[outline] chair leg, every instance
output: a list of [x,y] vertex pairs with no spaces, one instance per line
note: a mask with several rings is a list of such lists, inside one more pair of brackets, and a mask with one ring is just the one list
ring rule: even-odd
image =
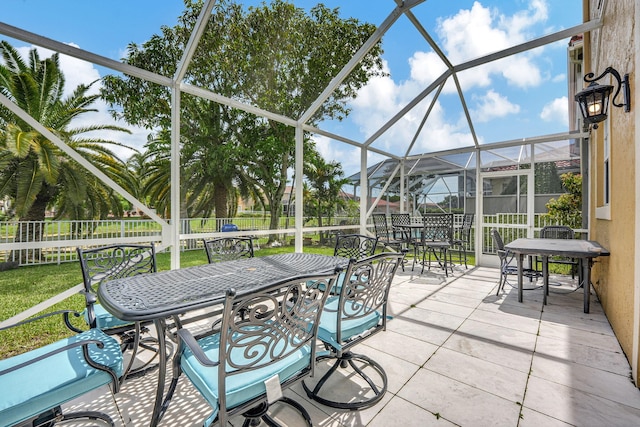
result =
[[496,296],[500,296],[499,295],[502,287],[502,290],[504,287],[503,280],[507,280],[506,279],[504,272],[504,269],[501,261],[500,270],[500,274],[498,286],[496,294]]
[[[387,377],[385,372],[381,365],[364,355],[350,352],[344,352],[341,357],[337,357],[334,363],[318,382],[312,391],[303,380],[302,385],[308,397],[324,405],[335,408],[340,409],[356,410],[370,407],[374,405],[382,399],[387,389]],[[351,367],[356,375],[365,380],[369,387],[370,391],[373,395],[369,397],[364,397],[356,401],[342,402],[326,398],[321,396],[321,390],[329,378],[336,372],[339,367],[346,367],[347,365]],[[373,369],[382,381],[382,387],[377,386],[371,378],[356,364],[363,361],[365,365]],[[317,361],[333,358],[330,356],[317,357]],[[333,390],[328,390],[330,396]]]
[[111,417],[104,413],[93,411],[79,411],[71,413],[63,413],[59,406],[42,414],[32,422],[32,427],[51,427],[56,424],[70,420],[84,419],[89,420],[100,420],[109,426],[114,427],[115,424]]
[[[242,425],[244,427],[260,426],[262,420],[270,427],[282,427],[268,412],[271,405],[265,402],[242,414],[245,419]],[[287,397],[283,397],[275,403],[282,403],[291,406],[301,414],[305,421],[307,426],[312,427],[313,425],[308,411],[299,403]]]

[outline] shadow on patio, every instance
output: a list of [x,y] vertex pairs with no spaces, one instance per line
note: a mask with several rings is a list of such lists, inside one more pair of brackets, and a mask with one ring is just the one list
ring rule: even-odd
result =
[[[461,269],[457,267],[455,277],[446,278],[436,269],[420,275],[409,270],[397,273],[390,297],[390,313],[393,317],[386,331],[371,338],[357,350],[370,356],[385,367],[389,382],[387,394],[377,406],[358,412],[338,411],[310,402],[299,384],[288,393],[307,408],[315,426],[417,426],[440,425],[487,426],[541,426],[570,425],[593,426],[627,426],[640,424],[640,392],[630,380],[630,368],[596,297],[592,295],[591,313],[585,314],[582,309],[583,293],[569,277],[551,277],[549,304],[543,307],[541,288],[525,291],[523,303],[517,303],[517,290],[507,286],[503,294],[495,297],[498,269],[485,268]],[[131,426],[147,425],[152,409],[157,374],[152,372],[141,378],[129,380],[117,397],[120,410],[131,418]],[[209,413],[209,407],[185,379],[180,385],[160,426],[198,426]],[[117,418],[112,402],[101,396],[89,405],[107,408]],[[348,391],[348,384],[336,384],[336,393]],[[276,416],[286,424],[289,415],[284,410]],[[315,375],[320,377],[325,366],[319,365]],[[242,425],[242,418],[233,418],[233,425]],[[296,417],[286,425],[295,426],[300,422]]]

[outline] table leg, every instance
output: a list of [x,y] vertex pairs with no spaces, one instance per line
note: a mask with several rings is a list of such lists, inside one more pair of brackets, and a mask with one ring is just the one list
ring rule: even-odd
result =
[[163,400],[164,396],[164,389],[166,374],[166,345],[165,324],[163,319],[156,319],[154,322],[158,336],[159,350],[158,384],[156,394],[156,396],[153,413],[150,422],[150,426],[153,427],[157,426],[160,420]]
[[582,269],[583,289],[584,293],[584,313],[589,313],[590,307],[590,260],[586,258],[581,259]]
[[548,264],[548,260],[549,256],[543,255],[542,259],[543,265],[542,264],[543,284],[543,305],[547,305],[547,297],[549,293],[549,283]]
[[523,302],[523,261],[524,255],[522,254],[517,254],[517,258],[518,278],[518,300],[519,302]]

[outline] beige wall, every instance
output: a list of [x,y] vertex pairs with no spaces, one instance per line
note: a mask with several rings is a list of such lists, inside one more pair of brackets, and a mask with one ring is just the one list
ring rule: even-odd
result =
[[[611,105],[609,119],[591,132],[590,151],[590,237],[609,249],[612,256],[599,258],[593,269],[592,281],[607,316],[627,357],[633,366],[638,366],[637,354],[634,361],[634,343],[638,340],[635,324],[636,297],[635,269],[636,249],[635,212],[636,208],[635,159],[636,154],[635,113],[636,106],[632,101],[631,112],[625,113],[623,108],[617,108]],[[591,19],[598,17],[602,12],[596,9],[599,3],[604,3],[604,26],[590,34],[589,43],[585,45],[585,72],[601,73],[610,65],[623,75],[629,72],[631,84],[631,99],[635,100],[635,43],[634,36],[637,1],[621,0],[610,0],[603,2],[599,0],[588,1]],[[609,210],[596,208],[602,205],[604,184],[603,178],[604,138],[608,131],[610,142],[610,168],[611,192]],[[622,94],[616,101],[622,102]]]

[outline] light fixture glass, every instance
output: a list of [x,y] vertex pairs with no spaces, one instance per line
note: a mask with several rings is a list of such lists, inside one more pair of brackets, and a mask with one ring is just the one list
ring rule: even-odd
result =
[[[607,118],[609,105],[609,99],[614,86],[611,85],[602,85],[595,82],[610,73],[615,79],[617,83],[617,88],[612,100],[613,105],[617,107],[625,107],[626,112],[630,111],[630,99],[629,78],[627,73],[622,80],[619,74],[613,67],[609,67],[599,76],[594,78],[594,73],[589,73],[584,77],[584,81],[590,83],[588,87],[584,89],[575,95],[575,101],[578,102],[585,124],[589,125],[592,124],[597,128],[597,124]],[[622,88],[624,99],[622,104],[616,103],[616,98]]]

